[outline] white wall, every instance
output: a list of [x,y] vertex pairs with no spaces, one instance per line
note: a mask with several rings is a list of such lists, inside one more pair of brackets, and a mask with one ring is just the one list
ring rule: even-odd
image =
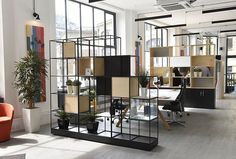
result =
[[5,78],[4,69],[4,59],[3,44],[3,35],[2,20],[2,1],[0,1],[0,96],[3,97],[5,96],[5,80],[4,76]]
[[[17,1],[15,0],[6,0],[2,2],[2,6],[3,12],[2,10],[3,20],[3,36],[4,58],[5,64],[4,62],[5,76],[4,74],[5,82],[5,90],[1,91],[4,96],[6,102],[10,103],[14,106],[15,110],[15,119],[13,125],[13,129],[22,129],[23,127],[21,118],[23,117],[21,111],[22,105],[18,102],[16,90],[14,89],[12,85],[14,77],[12,72],[14,71],[14,61],[17,61],[26,54],[26,37],[25,26],[29,21],[33,20],[32,13],[33,13],[33,9],[32,1],[26,0]],[[45,58],[48,59],[49,55],[48,44],[49,39],[55,39],[55,17],[54,0],[37,0],[36,3],[36,10],[39,14],[41,19],[40,23],[44,24],[45,30],[45,40],[44,38],[45,46]],[[42,124],[49,123],[49,100],[50,96],[49,91],[49,78],[46,79],[47,93],[47,101],[42,103],[38,103],[35,105],[41,107],[42,111]]]

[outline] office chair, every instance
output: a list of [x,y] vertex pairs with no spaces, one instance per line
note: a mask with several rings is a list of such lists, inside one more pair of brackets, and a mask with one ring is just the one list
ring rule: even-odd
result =
[[115,117],[112,120],[112,122],[113,124],[116,119],[120,119],[119,120],[116,125],[116,127],[120,127],[119,126],[124,118],[125,120],[126,118],[126,122],[128,122],[128,118],[126,117],[125,116],[128,111],[128,104],[124,104],[122,101],[122,98],[121,100],[119,99],[114,99],[111,105],[110,110],[110,114]]
[[169,117],[170,117],[170,120],[167,122],[170,124],[174,123],[179,124],[183,126],[185,126],[185,121],[179,120],[176,119],[176,115],[180,114],[179,115],[181,119],[182,118],[184,110],[184,94],[186,87],[186,81],[187,80],[183,79],[181,81],[181,90],[175,101],[172,101],[165,104],[162,109],[165,110],[167,110],[171,112],[172,113],[167,112]]

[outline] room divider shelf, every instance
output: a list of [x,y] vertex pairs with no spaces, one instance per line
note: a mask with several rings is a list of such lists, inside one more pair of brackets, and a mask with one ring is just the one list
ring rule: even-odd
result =
[[[88,140],[104,143],[140,149],[147,150],[151,150],[158,144],[159,130],[158,114],[157,111],[151,112],[158,104],[157,95],[153,97],[146,97],[145,102],[142,101],[145,99],[138,99],[140,95],[139,90],[139,80],[140,76],[139,69],[139,57],[135,55],[122,55],[118,48],[117,44],[122,42],[114,42],[114,46],[108,45],[105,36],[90,38],[89,37],[53,40],[50,41],[50,88],[51,130],[52,134]],[[58,109],[62,109],[67,113],[71,115],[71,117],[68,130],[60,129],[57,124],[55,114]],[[83,118],[90,113],[96,117],[99,124],[97,133],[89,133],[86,127],[86,123]],[[66,85],[66,80],[78,80],[82,82],[81,86],[77,89],[78,93],[69,94]],[[113,115],[113,110],[115,106],[114,101],[117,100],[126,107],[121,110],[115,107],[116,111]],[[120,41],[120,37],[108,36],[114,41]],[[133,107],[136,107],[137,116],[134,115]],[[103,52],[96,50],[97,47],[103,48]],[[96,40],[100,40],[100,46],[96,45]],[[145,106],[137,108],[140,104]],[[155,78],[151,76],[148,78]]]

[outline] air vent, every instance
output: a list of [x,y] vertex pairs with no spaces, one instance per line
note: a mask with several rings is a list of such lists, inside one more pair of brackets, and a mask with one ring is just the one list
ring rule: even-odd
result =
[[189,1],[191,0],[157,0],[157,6],[163,10],[168,11],[174,11],[179,10],[192,8],[193,6],[190,4],[196,1],[195,0]]

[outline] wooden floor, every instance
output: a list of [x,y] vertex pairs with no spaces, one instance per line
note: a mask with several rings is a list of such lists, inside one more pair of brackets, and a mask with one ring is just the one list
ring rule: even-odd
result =
[[171,131],[168,131],[160,125],[160,136],[159,145],[154,150],[150,152],[115,146],[108,145],[86,141],[50,135],[48,126],[44,126],[41,132],[36,134],[26,134],[23,132],[14,133],[14,137],[9,141],[4,143],[0,143],[0,156],[4,155],[21,154],[26,154],[26,159],[236,159],[236,95],[231,95],[226,97],[226,99],[217,101],[217,109],[213,110],[195,109],[188,109],[191,115],[184,117],[187,123],[186,127],[177,126],[173,126]]

